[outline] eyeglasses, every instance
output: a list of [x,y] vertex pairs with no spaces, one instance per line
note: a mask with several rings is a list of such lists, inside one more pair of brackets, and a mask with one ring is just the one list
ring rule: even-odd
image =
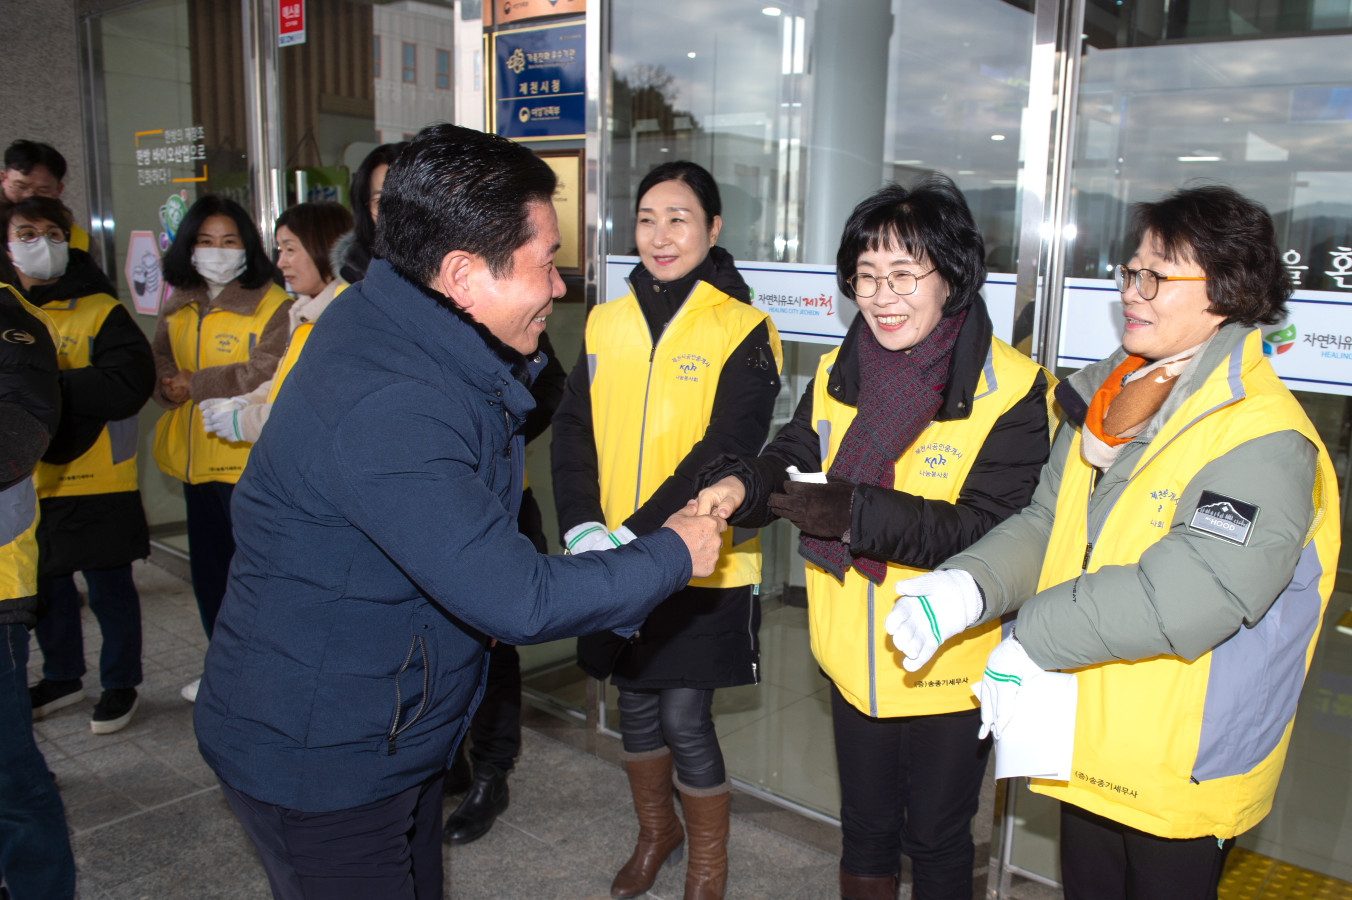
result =
[[63,230],[58,226],[54,225],[42,230],[30,225],[15,226],[14,234],[17,241],[25,243],[31,243],[42,237],[56,243],[65,243],[67,238]]
[[873,296],[879,291],[879,283],[885,280],[893,293],[903,296],[912,294],[917,290],[919,281],[938,269],[933,269],[920,275],[901,270],[890,272],[881,278],[867,273],[857,273],[849,278],[848,282],[857,298],[868,298]]
[[1142,300],[1149,301],[1154,299],[1158,293],[1159,283],[1165,281],[1207,281],[1205,276],[1167,276],[1149,269],[1132,269],[1122,265],[1114,267],[1114,281],[1119,292],[1125,293],[1128,284],[1133,282]]

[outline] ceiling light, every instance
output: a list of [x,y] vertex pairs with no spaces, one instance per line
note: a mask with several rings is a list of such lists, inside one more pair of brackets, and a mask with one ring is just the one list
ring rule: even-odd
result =
[[1190,156],[1178,156],[1176,161],[1183,162],[1206,162],[1221,161],[1223,157],[1216,155],[1194,155]]
[[695,51],[690,51],[686,54],[688,58],[692,59],[696,58],[697,55]]
[[762,13],[767,16],[773,17],[777,17],[782,14],[782,10],[780,8],[772,6],[768,6],[762,9]]
[[1007,138],[1004,134],[992,134],[990,137],[991,140],[996,142],[1003,141]]

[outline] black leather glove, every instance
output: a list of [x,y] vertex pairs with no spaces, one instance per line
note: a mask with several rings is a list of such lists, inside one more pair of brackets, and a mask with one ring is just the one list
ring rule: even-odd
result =
[[804,533],[814,537],[848,542],[853,497],[855,484],[845,479],[834,479],[825,484],[789,481],[783,484],[783,493],[770,494],[767,505],[774,514],[791,522]]

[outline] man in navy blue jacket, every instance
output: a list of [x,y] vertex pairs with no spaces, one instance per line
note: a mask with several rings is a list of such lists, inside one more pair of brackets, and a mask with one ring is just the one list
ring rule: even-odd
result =
[[326,312],[287,378],[233,497],[236,552],[194,714],[199,746],[258,851],[277,898],[440,898],[442,893],[440,796],[442,773],[482,693],[489,639],[525,645],[634,623],[691,577],[713,571],[723,522],[684,510],[654,534],[613,550],[570,557],[542,556],[516,528],[525,461],[519,428],[534,404],[527,386],[545,362],[536,345],[562,283],[552,261],[560,239],[553,205],[554,175],[530,150],[492,135],[442,124],[424,129],[389,171],[383,189],[373,262],[365,277]]

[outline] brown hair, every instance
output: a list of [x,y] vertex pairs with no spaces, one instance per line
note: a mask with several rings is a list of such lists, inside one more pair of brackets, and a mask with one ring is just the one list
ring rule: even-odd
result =
[[339,238],[351,229],[353,224],[352,214],[340,204],[329,202],[297,204],[284,211],[276,221],[275,230],[285,226],[295,234],[314,264],[322,280],[327,283],[335,277],[330,260],[330,250]]

